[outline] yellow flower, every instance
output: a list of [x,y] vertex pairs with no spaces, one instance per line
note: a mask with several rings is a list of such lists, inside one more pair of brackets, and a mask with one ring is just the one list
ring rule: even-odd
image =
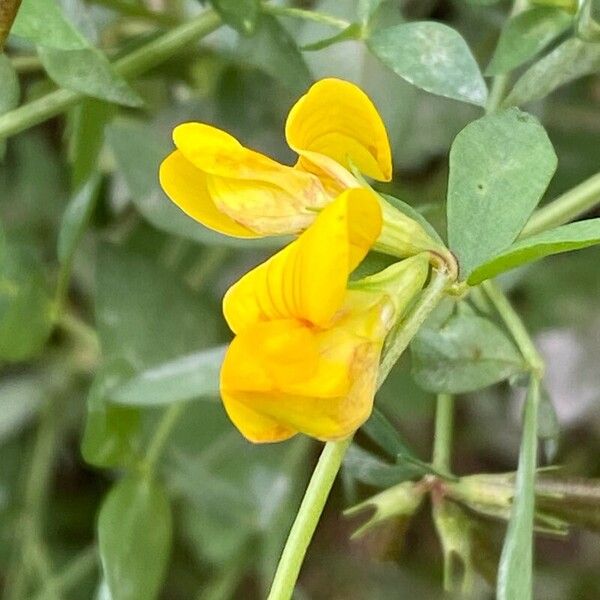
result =
[[390,181],[392,172],[390,148],[385,127],[376,109],[366,94],[353,84],[339,79],[325,79],[315,83],[290,111],[285,128],[288,144],[300,156],[295,166],[289,167],[244,146],[226,132],[203,123],[184,123],[175,128],[173,136],[177,150],[165,159],[160,169],[160,182],[168,196],[188,215],[212,229],[231,236],[250,237],[299,233],[313,221],[317,211],[335,198],[345,189],[361,186],[350,171],[353,166],[365,175],[381,181]]
[[365,256],[379,235],[381,228],[381,210],[374,195],[363,188],[346,191],[320,212],[312,226],[296,240],[266,262],[247,274],[227,292],[223,304],[225,317],[235,336],[227,352],[221,371],[221,396],[230,418],[245,437],[254,442],[270,442],[283,440],[301,432],[322,440],[333,440],[351,435],[368,417],[372,408],[380,353],[386,334],[424,283],[428,270],[428,260],[423,254],[401,262],[366,280],[362,290],[359,284],[347,289],[349,275]]

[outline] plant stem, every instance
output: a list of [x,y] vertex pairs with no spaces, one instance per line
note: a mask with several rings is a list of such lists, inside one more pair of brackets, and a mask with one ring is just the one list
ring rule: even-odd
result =
[[55,402],[48,401],[40,414],[40,418],[24,492],[23,510],[17,535],[17,544],[12,568],[7,578],[5,594],[6,600],[20,600],[25,597],[27,590],[27,573],[30,566],[30,560],[35,549],[35,545],[40,543],[44,504],[47,497],[47,490],[54,462],[55,452],[58,442],[60,419],[60,409]]
[[21,3],[21,0],[2,0],[0,3],[0,53],[3,51],[5,42],[8,36],[13,23],[15,19]]
[[326,443],[309,483],[279,562],[269,595],[267,600],[289,600],[292,596],[295,585],[304,557],[341,464],[346,451],[352,440],[351,436],[343,440]]
[[37,56],[29,55],[19,55],[15,56],[11,56],[10,61],[14,69],[19,73],[28,73],[38,71],[43,68],[42,64],[40,60]]
[[454,413],[454,399],[452,395],[448,394],[438,394],[436,402],[435,430],[434,437],[434,443],[432,461],[432,466],[437,470],[443,473],[451,473],[451,448],[453,431]]
[[481,284],[493,304],[513,337],[522,355],[535,377],[540,380],[543,376],[544,364],[535,346],[520,317],[514,309],[509,301],[499,287],[493,281],[489,280]]
[[154,22],[162,26],[174,26],[180,23],[178,19],[169,14],[148,9],[143,5],[130,3],[123,0],[89,0],[93,3],[118,12],[125,16],[141,18]]
[[417,303],[405,319],[398,324],[388,337],[379,369],[378,382],[378,389],[382,385],[392,369],[420,327],[439,302],[452,282],[446,272],[434,270],[432,279],[429,285],[423,292]]
[[313,11],[296,8],[266,4],[262,4],[262,12],[276,16],[288,17],[315,22],[331,26],[341,30],[345,29],[352,24],[348,21]]
[[[268,600],[287,600],[291,598],[302,563],[345,453],[352,440],[352,436],[346,439],[326,444],[309,483],[304,497],[289,535],[277,568]],[[444,271],[434,271],[430,285],[426,288],[409,314],[389,335],[379,369],[377,388],[381,387],[392,368],[426,319],[442,298],[452,281]]]
[[[505,96],[510,80],[510,73],[505,73],[494,76],[485,111],[488,114],[496,111],[500,106]],[[528,0],[514,0],[512,8],[509,14],[509,19],[524,11],[528,4]]]
[[147,451],[144,463],[144,469],[146,473],[152,474],[154,470],[169,436],[182,413],[185,406],[185,402],[179,402],[171,404],[164,414],[155,432]]
[[[198,17],[175,28],[152,40],[123,57],[113,64],[115,72],[127,78],[133,77],[145,72],[183,50],[189,48],[190,44],[204,37],[217,29],[221,24],[221,18],[212,10],[207,10]],[[42,122],[60,113],[84,99],[85,95],[81,93],[65,89],[59,89],[0,116],[0,140]]]
[[518,237],[523,238],[566,223],[585,213],[600,203],[600,173],[598,173],[566,192],[534,213]]

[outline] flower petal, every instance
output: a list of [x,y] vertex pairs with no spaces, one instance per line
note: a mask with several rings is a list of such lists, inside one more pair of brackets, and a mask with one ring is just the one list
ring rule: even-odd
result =
[[165,192],[178,207],[189,216],[209,228],[224,234],[236,237],[247,238],[257,237],[257,234],[234,220],[219,210],[213,201],[207,187],[206,177],[204,173],[192,165],[179,151],[175,151],[162,162],[159,172],[160,183]]
[[286,137],[290,147],[315,163],[315,155],[324,155],[351,171],[351,163],[366,175],[381,181],[389,181],[392,175],[391,152],[388,137],[382,120],[376,108],[366,94],[355,85],[346,81],[331,78],[322,80],[314,84],[309,90],[295,105],[290,112],[286,124]]
[[267,443],[284,441],[294,436],[298,431],[290,427],[284,425],[275,420],[265,416],[258,412],[242,401],[238,400],[235,394],[230,394],[227,392],[222,392],[222,398],[226,412],[233,423],[246,439],[255,443]]
[[262,235],[296,233],[308,226],[315,216],[310,210],[322,206],[329,198],[317,176],[306,171],[283,165],[260,153],[243,147],[236,139],[224,131],[203,123],[184,123],[175,128],[173,135],[176,146],[189,162],[206,174],[207,188],[216,207],[236,221]]
[[[323,345],[317,371],[306,380],[287,384],[283,390],[277,386],[270,392],[259,392],[235,385],[238,379],[221,374],[222,397],[227,411],[235,424],[245,436],[253,441],[277,441],[279,434],[278,425],[286,432],[301,432],[322,440],[340,439],[353,433],[371,414],[375,390],[377,369],[382,341],[370,342],[341,329],[334,328],[319,335],[319,343]],[[233,370],[242,361],[254,361],[252,349],[256,349],[256,341],[250,339],[242,344],[250,348],[251,353],[231,362]],[[257,431],[257,419],[264,419],[266,424],[262,430]],[[244,333],[239,338],[248,337]]]
[[378,202],[371,193],[363,189],[352,189],[345,192],[319,214],[313,224],[293,243],[264,263],[248,273],[229,289],[223,301],[223,311],[230,328],[237,333],[260,321],[291,318],[309,322],[320,327],[327,327],[344,300],[349,273],[362,261],[381,231],[381,212]]

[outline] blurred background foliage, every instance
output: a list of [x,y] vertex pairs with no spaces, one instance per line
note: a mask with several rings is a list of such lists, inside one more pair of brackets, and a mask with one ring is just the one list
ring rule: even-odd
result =
[[[226,419],[215,388],[218,362],[229,334],[220,312],[220,300],[228,285],[282,244],[277,240],[242,243],[213,234],[184,216],[165,197],[156,180],[159,162],[170,150],[172,125],[187,120],[206,121],[229,131],[247,145],[288,163],[294,159],[282,135],[287,110],[313,80],[330,75],[355,81],[371,96],[385,120],[393,149],[395,178],[385,189],[417,207],[443,233],[448,150],[455,135],[482,112],[480,108],[427,93],[396,77],[356,39],[310,50],[310,46],[337,33],[328,24],[263,15],[254,26],[238,10],[249,1],[219,3],[233,27],[223,27],[126,84],[99,65],[95,47],[113,60],[206,8],[184,0],[60,0],[58,10],[83,33],[37,51],[29,38],[17,35],[9,37],[0,93],[2,111],[40,97],[57,84],[101,97],[85,99],[62,114],[9,139],[0,169],[0,576],[7,598],[111,598],[98,561],[98,552],[120,554],[133,574],[133,592],[123,598],[151,598],[159,587],[163,598],[210,600],[265,597],[280,552],[320,445],[304,438],[265,448],[248,445]],[[600,478],[600,376],[599,249],[557,257],[510,274],[504,281],[547,362],[547,388],[561,427],[554,458],[566,475]],[[359,521],[341,516],[342,510],[408,475],[391,470],[380,448],[360,432],[326,509],[301,574],[298,599],[442,598],[442,555],[428,511],[421,510],[410,524],[389,522],[357,540],[348,539]],[[600,77],[587,76],[526,107],[545,125],[560,160],[547,201],[597,172],[600,165]],[[520,439],[519,397],[505,384],[458,398],[453,465],[457,475],[514,471]],[[600,592],[600,517],[587,511],[584,525],[563,538],[537,536],[536,582],[538,598],[595,600]],[[510,5],[492,0],[397,0],[383,3],[371,28],[420,19],[443,21],[463,34],[480,65],[488,64]],[[405,356],[377,397],[377,407],[419,457],[429,457],[432,436],[433,396],[417,387]],[[472,517],[477,543],[475,597],[490,598],[505,525],[491,518]],[[288,4],[357,22],[355,0],[304,1]],[[139,503],[138,517],[116,531],[109,518],[134,503]],[[107,523],[98,548],[97,523],[101,505],[100,525]],[[8,90],[15,70],[21,91]]]

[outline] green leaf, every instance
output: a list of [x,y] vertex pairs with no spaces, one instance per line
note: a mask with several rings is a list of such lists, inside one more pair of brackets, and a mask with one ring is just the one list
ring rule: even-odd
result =
[[0,422],[0,444],[4,444],[12,437],[18,435],[34,416],[44,401],[46,392],[43,379],[38,372],[25,372],[12,375],[5,374],[0,381],[0,404],[3,418]]
[[260,12],[260,0],[211,0],[211,4],[220,15],[226,23],[233,27],[241,33],[245,35],[251,35],[255,30]]
[[90,98],[81,102],[73,111],[71,125],[72,131],[69,142],[69,155],[71,159],[71,174],[72,188],[77,189],[89,179],[93,172],[97,170],[99,157],[104,142],[106,125],[117,110],[113,104]]
[[100,248],[97,267],[96,317],[99,337],[104,355],[110,359],[122,357],[138,371],[215,344],[220,340],[221,326],[204,298],[193,293],[172,273],[161,267],[154,261],[139,253],[106,245]]
[[532,596],[533,536],[535,493],[535,478],[537,458],[537,439],[539,396],[539,382],[533,377],[530,382],[526,400],[519,463],[516,479],[515,492],[510,519],[502,551],[498,574],[497,595],[499,600],[530,600]]
[[520,77],[503,103],[504,106],[520,105],[542,99],[559,87],[583,76],[594,73],[600,70],[600,44],[594,43],[589,43],[573,38],[564,42],[543,58],[532,66]]
[[[4,54],[0,52],[0,82],[3,82],[0,86],[0,116],[18,106],[20,92],[19,81],[17,74],[12,65],[8,57]],[[0,140],[0,159],[4,156],[5,141]]]
[[114,389],[125,381],[130,380],[137,372],[199,349],[213,345],[220,340],[220,322],[215,318],[206,300],[186,288],[178,278],[158,265],[156,261],[136,252],[105,246],[100,248],[97,268],[96,314],[99,336],[108,371],[91,390],[88,406],[88,416],[82,450],[87,462],[102,466],[134,465],[139,459],[140,414],[138,408],[108,404]]
[[367,43],[371,51],[385,64],[405,80],[429,92],[484,107],[487,99],[487,89],[477,64],[463,38],[453,29],[440,23],[432,22],[418,22],[403,24],[374,32]]
[[450,318],[439,330],[423,328],[411,343],[412,372],[415,379],[424,389],[439,393],[462,393],[475,391],[503,380],[517,373],[524,371],[526,367],[520,354],[514,344],[501,329],[492,322],[482,317],[471,315],[458,315]]
[[170,552],[172,533],[172,518],[168,499],[161,485],[151,479],[130,476],[117,483],[108,494],[101,508],[98,521],[98,533],[99,547],[103,570],[113,600],[151,600],[158,598],[166,572]]
[[386,462],[367,451],[354,444],[352,444],[345,455],[343,465],[349,475],[354,479],[363,483],[377,487],[386,488],[401,482],[424,474],[424,471],[415,465],[404,463],[394,464]]
[[545,191],[556,168],[557,158],[545,130],[535,118],[515,108],[485,116],[469,124],[456,137],[450,151],[447,211],[449,247],[458,258],[461,277],[466,280],[474,268],[486,262],[514,241]]
[[64,266],[71,258],[86,228],[94,207],[99,187],[100,180],[100,176],[94,176],[72,197],[67,206],[64,213],[58,237],[58,256],[60,263]]
[[312,77],[304,59],[294,39],[282,25],[275,18],[268,15],[263,15],[260,20],[254,36],[250,39],[241,39],[238,49],[238,54],[246,61],[267,73],[287,87],[291,92],[298,95],[304,93],[312,82]]
[[568,29],[573,20],[572,16],[563,10],[552,7],[534,7],[511,18],[502,30],[498,44],[490,63],[486,70],[486,75],[495,75],[508,72],[524,63],[535,56]]
[[170,487],[182,500],[184,526],[182,530],[203,561],[215,566],[237,561],[241,551],[249,546],[254,554],[256,564],[260,565],[266,589],[260,596],[266,598],[275,568],[304,491],[310,463],[309,457],[314,449],[312,442],[303,435],[277,445],[254,445],[247,442],[233,429],[220,404],[207,403],[202,405],[189,405],[191,413],[197,415],[197,421],[181,422],[181,427],[189,427],[190,445],[186,450],[173,452],[173,464],[166,472],[170,482]]
[[207,350],[185,356],[144,371],[118,386],[110,395],[110,400],[118,404],[137,406],[156,406],[169,404],[180,401],[206,397],[219,397],[219,373],[225,350],[224,345]]
[[404,441],[397,430],[381,411],[376,408],[374,408],[370,417],[361,427],[361,431],[366,435],[390,456],[395,458],[398,454],[409,455],[413,455],[412,451]]
[[107,59],[98,49],[91,47],[73,50],[65,50],[40,46],[37,51],[44,67],[48,74],[56,83],[65,88],[83,93],[90,96],[127,106],[136,107],[143,105],[143,101],[137,93],[131,89],[125,80],[114,72],[111,65]]
[[65,50],[83,49],[89,46],[88,42],[67,18],[63,14],[60,8],[55,0],[22,0],[17,16],[11,29],[11,33],[44,47]]
[[164,194],[159,185],[157,174],[160,164],[172,149],[168,134],[159,130],[151,124],[138,121],[120,119],[111,124],[106,131],[107,140],[113,152],[118,166],[124,177],[136,207],[145,219],[158,229],[174,235],[210,245],[223,245],[248,248],[255,247],[281,247],[283,238],[266,238],[258,240],[242,240],[230,237],[211,231],[186,215]]
[[0,359],[12,362],[26,360],[38,354],[42,349],[53,328],[53,304],[44,273],[41,268],[39,259],[31,255],[30,251],[23,245],[6,241],[0,245]]
[[473,271],[467,280],[470,285],[474,285],[491,278],[501,273],[520,266],[526,263],[532,262],[551,255],[585,248],[600,243],[600,217],[568,224],[535,235],[518,241],[495,257]]
[[141,426],[140,413],[138,409],[107,404],[107,398],[111,391],[122,381],[132,375],[132,367],[124,360],[114,360],[102,366],[96,376],[88,394],[86,423],[81,444],[82,455],[86,462],[95,466],[104,468],[119,467],[130,467],[141,461]]
[[119,104],[136,107],[143,104],[142,99],[129,86],[124,79],[115,73],[106,57],[86,39],[63,13],[54,0],[23,0],[11,32],[29,40],[38,46],[38,54],[47,73],[60,86],[91,96]]

